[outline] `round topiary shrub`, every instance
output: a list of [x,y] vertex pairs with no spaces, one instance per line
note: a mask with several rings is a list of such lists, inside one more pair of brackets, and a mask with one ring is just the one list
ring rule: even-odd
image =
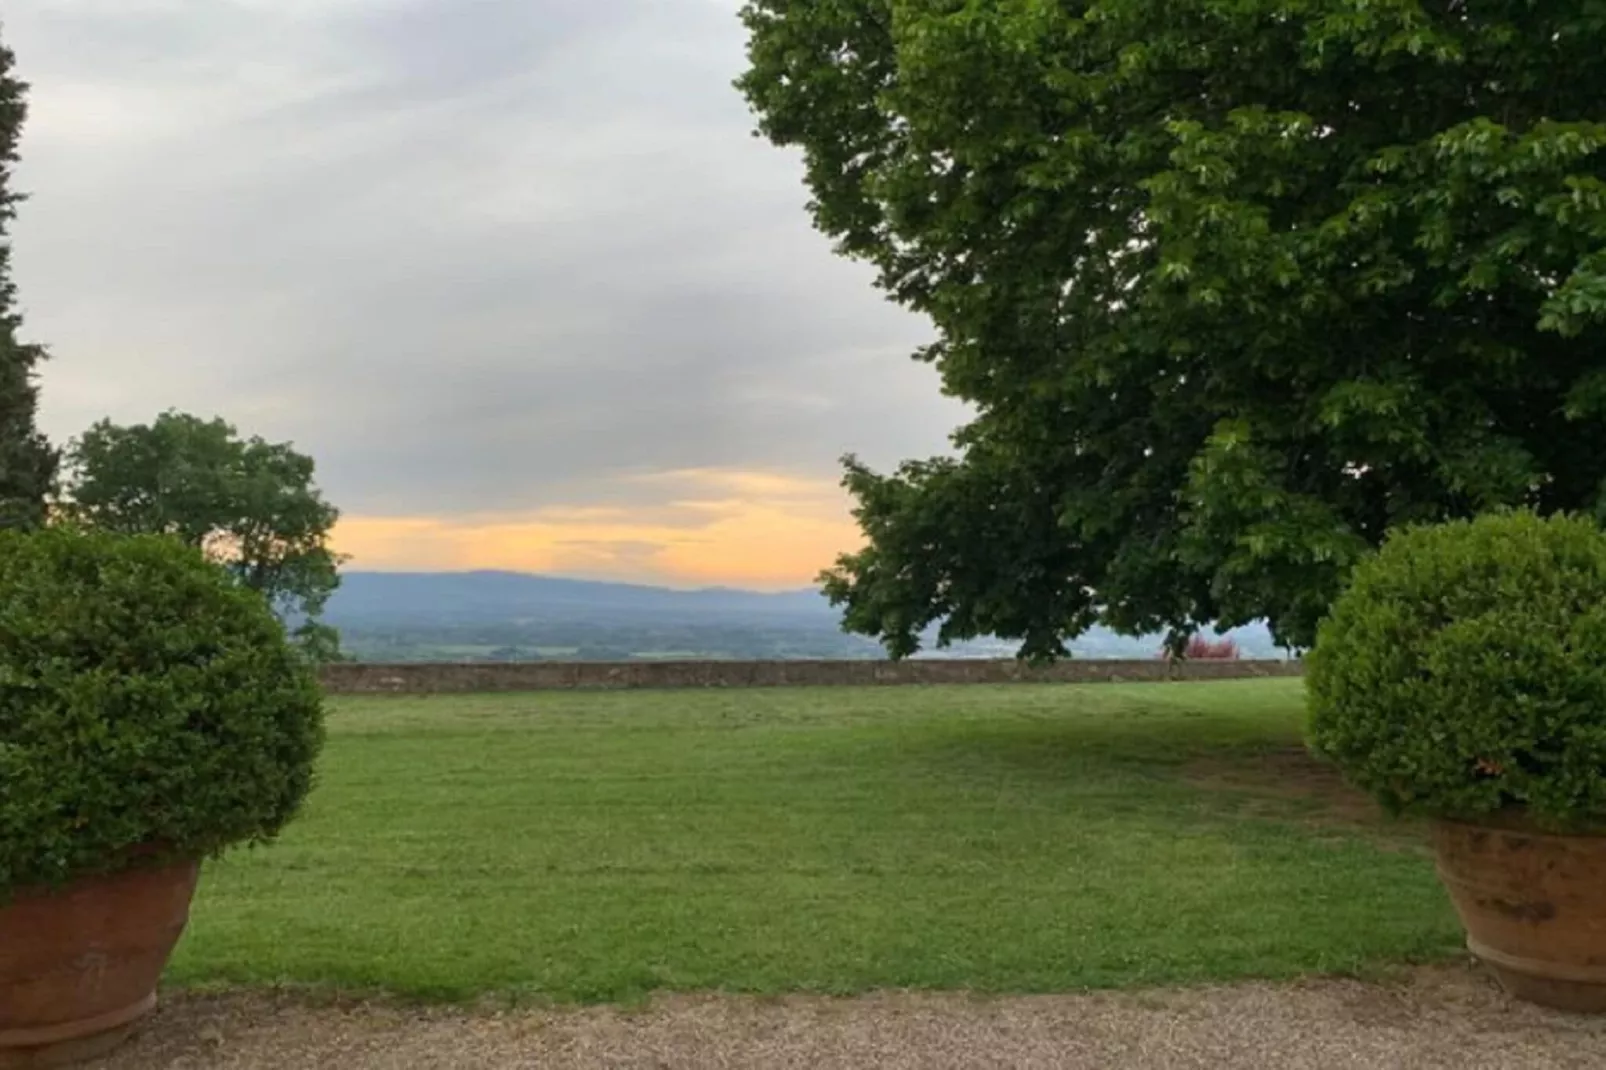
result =
[[1516,512],[1406,531],[1388,539],[1377,555],[1361,565],[1324,624],[1308,664],[1311,745],[1391,810],[1466,821],[1496,815],[1521,816],[1552,829],[1582,830],[1606,823],[1606,534],[1591,520]]
[[136,862],[208,857],[235,843],[265,841],[277,835],[307,795],[322,737],[321,695],[312,671],[289,646],[282,626],[259,595],[239,587],[221,569],[172,539],[116,536],[52,529],[30,534],[0,531],[0,902],[14,890],[116,871]]

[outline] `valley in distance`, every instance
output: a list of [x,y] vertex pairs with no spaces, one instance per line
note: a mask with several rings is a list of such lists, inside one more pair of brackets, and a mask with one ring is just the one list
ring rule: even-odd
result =
[[[347,657],[364,662],[618,661],[657,659],[880,659],[886,655],[874,640],[841,632],[839,611],[815,590],[765,593],[724,588],[685,590],[498,571],[407,573],[353,571],[344,574],[342,585],[327,604],[324,619],[340,631],[342,647]],[[1132,638],[1096,628],[1071,643],[1073,657],[1107,659],[1156,657],[1161,647],[1161,636]],[[919,657],[1005,658],[1015,656],[1017,643],[980,639],[940,651],[927,648]],[[1287,658],[1259,624],[1228,631],[1243,658]]]

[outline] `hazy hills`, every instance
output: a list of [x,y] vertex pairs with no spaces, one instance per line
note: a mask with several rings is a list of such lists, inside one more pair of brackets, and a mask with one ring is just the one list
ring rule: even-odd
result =
[[700,619],[728,615],[833,620],[834,612],[820,593],[811,590],[771,594],[721,588],[683,590],[498,571],[449,573],[344,572],[341,587],[327,607],[331,623],[426,622],[483,623],[549,616],[579,619]]
[[[616,659],[639,657],[792,658],[874,658],[882,655],[875,642],[840,632],[838,612],[815,590],[767,593],[720,588],[686,590],[495,571],[443,573],[348,572],[326,610],[327,621],[340,629],[347,652],[363,660],[451,660]],[[1159,637],[1129,638],[1098,629],[1076,640],[1072,652],[1081,657],[1151,657],[1159,648]],[[1264,628],[1253,626],[1232,632],[1246,656],[1281,657]],[[943,656],[992,657],[1013,655],[1013,645],[983,640],[957,647]]]

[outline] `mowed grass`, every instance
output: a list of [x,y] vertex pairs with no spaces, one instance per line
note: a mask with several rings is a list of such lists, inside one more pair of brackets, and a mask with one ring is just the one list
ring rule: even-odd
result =
[[1427,857],[1399,829],[1345,818],[1298,782],[1254,787],[1267,759],[1298,747],[1303,699],[1297,679],[1194,684],[698,691],[356,699],[334,701],[320,783],[303,816],[276,845],[211,864],[168,979],[181,984],[311,985],[456,999],[493,994],[561,1001],[629,1000],[655,990],[849,993],[890,986],[1028,992],[1352,971],[1454,953],[1459,932]]

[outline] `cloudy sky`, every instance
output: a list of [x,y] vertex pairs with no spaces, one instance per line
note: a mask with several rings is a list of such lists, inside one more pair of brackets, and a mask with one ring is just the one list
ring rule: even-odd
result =
[[100,417],[144,422],[166,407],[229,418],[245,432],[293,442],[318,460],[321,485],[346,515],[336,540],[360,568],[511,568],[690,585],[714,582],[773,588],[803,584],[857,537],[837,485],[837,457],[851,450],[878,464],[940,451],[962,413],[906,355],[927,337],[923,322],[882,302],[865,267],[841,261],[809,226],[798,158],[750,136],[752,120],[730,83],[744,65],[738,0],[5,0],[3,32],[33,90],[19,183],[32,194],[15,227],[15,264],[29,335],[51,346],[42,419],[51,436],[66,439]]

